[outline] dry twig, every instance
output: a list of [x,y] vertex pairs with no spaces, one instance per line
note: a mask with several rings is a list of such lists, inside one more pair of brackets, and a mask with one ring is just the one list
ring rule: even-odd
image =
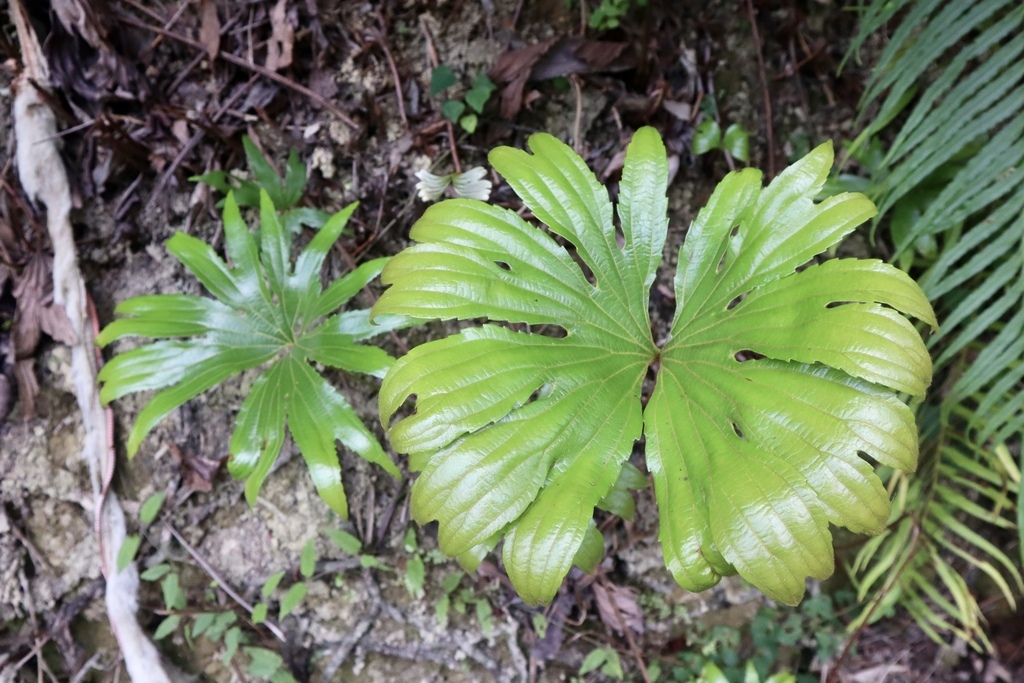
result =
[[[329,111],[357,132],[361,129],[357,123],[336,105],[324,98],[307,87],[263,66],[226,52],[221,51],[217,57],[223,60],[269,79],[310,99]],[[117,17],[121,22],[168,38],[205,52],[205,48],[200,42],[165,29],[151,25],[129,16]]]
[[747,11],[755,44],[757,48],[757,58],[764,102],[766,135],[768,148],[768,180],[775,177],[775,152],[773,135],[772,108],[763,56],[763,48],[756,20],[756,15],[752,0],[746,0]]

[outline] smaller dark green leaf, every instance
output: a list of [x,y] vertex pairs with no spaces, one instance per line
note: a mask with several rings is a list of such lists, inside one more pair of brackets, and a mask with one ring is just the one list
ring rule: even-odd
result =
[[442,112],[444,116],[454,123],[459,121],[466,108],[465,104],[458,100],[447,100],[442,105]]
[[390,570],[390,568],[375,557],[371,555],[360,555],[360,566],[364,568],[375,568],[385,570]]
[[425,566],[422,558],[418,555],[412,555],[407,561],[404,576],[404,582],[409,593],[412,597],[417,598],[422,597],[425,578]]
[[193,637],[197,637],[205,633],[214,622],[215,618],[219,615],[215,613],[203,613],[194,616],[194,621],[192,629],[192,633]]
[[478,118],[475,114],[471,113],[462,117],[459,121],[460,126],[468,133],[472,134],[476,129],[478,122]]
[[378,276],[388,261],[386,257],[371,260],[363,263],[347,274],[327,287],[320,299],[314,313],[317,317],[329,315],[347,302],[373,279]]
[[280,177],[248,136],[243,136],[243,145],[250,168],[260,188],[268,194],[274,205],[283,208],[288,208],[285,201],[284,192]]
[[174,573],[170,573],[166,575],[161,583],[163,597],[166,609],[170,610],[177,609],[185,609],[187,603],[183,592],[180,587],[178,574]]
[[269,577],[261,588],[261,595],[265,598],[269,597],[274,592],[284,576],[286,572],[282,571],[274,574]]
[[330,219],[331,215],[327,212],[318,209],[307,207],[296,207],[289,210],[282,215],[282,221],[289,233],[294,234],[298,234],[301,230],[303,226],[313,229],[319,229]]
[[141,579],[147,581],[157,581],[172,570],[169,564],[158,564],[145,570],[140,576]]
[[607,660],[601,670],[603,674],[619,680],[623,680],[623,672],[619,655],[615,650],[609,649],[608,652]]
[[190,177],[188,180],[191,182],[200,182],[209,185],[224,194],[228,193],[234,188],[228,180],[229,176],[228,172],[218,170],[204,174]]
[[598,564],[604,556],[604,540],[603,536],[592,520],[585,535],[582,543],[574,558],[573,563],[582,570],[587,573],[593,573]]
[[359,554],[362,548],[361,540],[352,535],[339,529],[329,529],[324,531],[332,541],[342,550],[351,554]]
[[140,537],[137,535],[128,535],[121,544],[117,556],[117,572],[119,573],[125,569],[134,559],[140,544]]
[[307,585],[303,582],[299,582],[290,587],[282,599],[280,604],[279,619],[284,619],[287,615],[291,613],[307,594]]
[[265,603],[258,603],[253,609],[251,615],[251,619],[254,624],[260,624],[265,621],[268,613],[268,605]]
[[234,612],[223,612],[216,615],[213,624],[207,629],[206,634],[207,638],[212,642],[216,642],[220,640],[226,629],[234,623],[237,618]]
[[548,625],[548,621],[543,613],[538,612],[533,615],[531,622],[535,632],[540,639],[544,639],[546,636]]
[[165,496],[165,492],[158,492],[148,497],[140,509],[139,517],[141,522],[148,525],[154,520],[162,505]]
[[442,582],[442,588],[445,594],[450,594],[458,587],[464,575],[460,572],[448,574]]
[[734,123],[727,127],[722,140],[722,145],[723,149],[736,159],[745,163],[750,161],[750,145],[749,134],[739,123]]
[[439,624],[442,629],[446,628],[448,623],[448,613],[451,603],[451,599],[449,595],[445,593],[438,602],[435,609],[435,614]]
[[698,126],[694,132],[692,142],[692,152],[696,155],[701,155],[718,148],[721,146],[721,130],[719,124],[713,119],[709,118],[705,118],[703,122]]
[[224,639],[225,651],[222,660],[225,663],[229,663],[236,653],[241,640],[242,634],[241,629],[237,626],[232,626],[227,632]]
[[157,628],[154,634],[154,640],[158,641],[166,637],[175,631],[181,620],[181,615],[171,615],[164,619]]
[[475,76],[472,82],[472,88],[475,90],[481,90],[490,93],[496,90],[497,86],[486,74],[481,72]]
[[293,208],[301,199],[305,190],[307,179],[307,167],[299,158],[297,151],[292,149],[286,163],[286,169],[283,189],[284,199],[283,204],[277,206],[278,210],[283,211]]
[[430,85],[430,96],[436,96],[443,91],[457,83],[457,78],[452,70],[447,65],[441,64],[432,69]]
[[466,103],[477,113],[482,113],[483,109],[493,92],[493,88],[479,87],[475,87],[466,94],[465,99]]
[[608,657],[608,651],[604,648],[599,648],[590,652],[584,659],[579,670],[579,675],[582,676],[596,670],[606,662]]
[[244,647],[243,652],[251,659],[247,669],[247,673],[265,678],[269,678],[273,675],[281,668],[284,663],[283,658],[275,652],[264,648],[252,647]]
[[241,180],[238,188],[233,189],[233,193],[238,206],[256,208],[260,206],[260,186],[256,183],[246,180]]
[[308,578],[312,575],[315,569],[316,557],[314,543],[314,539],[310,539],[305,545],[301,555],[300,564],[300,572],[303,577]]
[[482,631],[485,636],[490,636],[493,625],[493,610],[488,601],[484,599],[476,600],[475,610],[477,618],[481,626]]
[[403,550],[408,553],[414,553],[418,547],[415,528],[411,526],[407,529],[406,533],[403,537]]

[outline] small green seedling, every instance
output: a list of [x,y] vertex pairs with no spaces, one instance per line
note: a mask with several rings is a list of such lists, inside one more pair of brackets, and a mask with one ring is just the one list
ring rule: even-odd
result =
[[403,325],[400,319],[383,317],[371,324],[368,309],[335,313],[379,273],[387,259],[368,261],[325,289],[321,285],[320,267],[355,207],[354,203],[327,220],[292,266],[292,233],[284,229],[267,192],[261,191],[261,227],[258,240],[247,228],[232,193],[227,196],[224,209],[224,232],[230,266],[205,242],[180,232],[167,241],[167,249],[191,271],[216,298],[178,294],[141,296],[122,303],[114,311],[122,316],[106,327],[96,340],[102,346],[131,335],[159,340],[117,355],[99,373],[102,400],[106,403],[131,393],[158,389],[136,418],[128,439],[128,456],[133,456],[150,430],[174,409],[231,376],[251,370],[261,370],[238,414],[230,443],[229,471],[237,478],[246,479],[245,496],[252,505],[284,442],[286,427],[303,455],[318,493],[343,518],[348,511],[335,440],[397,477],[399,472],[367,427],[361,422],[345,398],[314,369],[311,362],[381,378],[394,361],[383,349],[358,343]]
[[[472,81],[471,87],[465,94],[462,99],[450,98],[444,100],[441,107],[443,115],[453,123],[457,123],[468,133],[474,133],[479,123],[478,116],[482,113],[487,102],[497,87],[484,73],[478,73]],[[442,64],[432,70],[430,88],[430,96],[435,97],[441,95],[447,90],[458,84],[458,79],[454,73],[448,66]]]
[[[600,5],[590,14],[589,23],[590,28],[600,31],[613,29],[620,26],[621,20],[637,9],[647,5],[647,0],[601,0]],[[579,0],[583,3],[587,0]]]
[[[226,196],[232,192],[239,207],[260,208],[260,190],[267,193],[276,209],[281,213],[281,221],[289,232],[298,233],[302,226],[318,229],[330,218],[330,214],[318,209],[299,206],[307,185],[307,167],[299,158],[296,150],[291,150],[286,165],[284,177],[280,176],[248,136],[243,136],[242,140],[245,153],[254,181],[239,178],[225,171],[214,171],[190,178],[194,182],[201,182],[215,188]],[[226,199],[218,201],[217,207],[222,208]]]
[[[830,523],[867,533],[881,533],[889,518],[890,499],[867,458],[904,471],[916,467],[919,446],[914,415],[899,395],[922,397],[931,380],[931,361],[920,335],[904,313],[935,327],[935,315],[919,287],[902,271],[876,260],[840,259],[806,265],[876,213],[870,200],[852,192],[814,203],[833,163],[831,144],[821,145],[762,188],[760,171],[748,169],[726,175],[688,231],[675,278],[675,314],[666,340],[652,334],[649,300],[667,237],[667,154],[657,131],[645,127],[636,133],[626,153],[616,221],[607,191],[570,147],[545,133],[530,137],[531,153],[506,147],[493,150],[488,158],[536,218],[575,249],[575,256],[548,233],[509,210],[473,200],[453,199],[430,206],[411,231],[415,244],[391,259],[381,277],[387,288],[372,314],[491,321],[416,347],[389,370],[379,396],[381,418],[396,451],[410,454],[410,468],[421,472],[411,492],[411,512],[421,524],[437,519],[440,548],[450,555],[480,557],[504,537],[502,558],[514,587],[532,605],[550,601],[587,540],[595,510],[606,505],[641,434],[661,516],[660,538],[667,567],[682,587],[699,592],[736,572],[777,601],[795,605],[804,594],[806,577],[826,578],[834,568]],[[414,395],[417,410],[391,424],[397,410]],[[642,399],[645,378],[654,370],[658,378],[646,404]],[[495,322],[527,324],[522,332]]]
[[691,149],[694,155],[700,156],[717,149],[722,150],[741,162],[747,163],[750,159],[750,147],[749,134],[739,123],[734,123],[728,126],[723,134],[717,121],[711,118],[705,118],[698,126],[694,132]]
[[603,647],[592,650],[584,659],[578,672],[581,677],[593,671],[600,670],[601,673],[610,678],[617,680],[624,680],[624,674],[620,658],[617,652],[613,649],[609,647]]

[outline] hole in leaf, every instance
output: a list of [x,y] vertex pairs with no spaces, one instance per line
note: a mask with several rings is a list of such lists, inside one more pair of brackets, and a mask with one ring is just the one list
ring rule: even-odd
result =
[[388,431],[399,421],[416,413],[416,404],[418,397],[416,394],[409,394],[402,404],[394,413],[389,421]]
[[742,293],[730,301],[725,310],[731,310],[737,306],[740,302],[744,300],[748,293]]
[[723,268],[726,261],[726,258],[728,254],[728,248],[723,253],[719,262],[716,269],[716,274],[720,274]]
[[547,325],[539,325],[532,328],[530,332],[541,334],[546,337],[562,339],[569,335],[567,331],[563,326],[546,324]]
[[576,252],[573,252],[573,257],[588,282],[595,287],[597,286],[597,279],[594,273],[586,263],[580,258]]
[[734,422],[730,421],[732,427],[735,434],[741,439],[746,440],[743,432],[741,428]]
[[837,301],[835,302],[831,302],[826,305],[825,308],[828,309],[836,308],[845,305],[853,304],[858,302],[848,301]]
[[739,223],[731,229],[730,233],[730,237],[734,237],[738,234],[740,227]]
[[749,361],[765,359],[765,356],[749,349],[745,349],[737,352],[734,356],[735,360],[741,363]]
[[879,462],[865,451],[858,450],[857,453],[858,457],[859,457],[874,469],[877,469],[879,465]]
[[494,261],[495,265],[496,265],[503,270],[508,271],[512,271],[511,267],[508,263],[501,261]]
[[545,382],[531,393],[527,400],[518,407],[522,408],[530,404],[549,397],[553,389],[553,385],[549,382]]

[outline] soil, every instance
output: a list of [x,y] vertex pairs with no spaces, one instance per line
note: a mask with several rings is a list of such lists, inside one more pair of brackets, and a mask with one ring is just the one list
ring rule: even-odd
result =
[[[221,468],[208,491],[197,490],[181,461],[225,459],[234,415],[254,379],[244,375],[200,396],[159,424],[131,461],[120,448],[115,486],[131,521],[151,494],[167,493],[159,521],[142,530],[140,569],[168,562],[179,572],[190,612],[239,610],[213,577],[172,535],[174,529],[218,576],[249,602],[258,602],[265,579],[285,571],[284,587],[298,580],[301,551],[312,539],[318,561],[303,602],[279,623],[288,643],[278,642],[266,628],[246,624],[249,642],[278,652],[299,681],[569,681],[596,646],[619,651],[627,680],[641,680],[633,651],[660,665],[665,681],[698,622],[740,628],[767,600],[736,578],[698,596],[678,588],[662,565],[652,492],[638,491],[636,522],[601,518],[610,549],[598,572],[643,605],[642,626],[628,636],[600,619],[589,579],[575,570],[551,609],[530,608],[517,599],[494,556],[460,582],[462,613],[453,605],[443,626],[437,614],[444,578],[461,570],[437,551],[435,527],[418,528],[408,518],[408,486],[342,449],[340,453],[352,516],[343,522],[317,497],[300,456],[289,442],[253,508],[242,497],[242,487]],[[579,3],[496,0],[361,2],[298,0],[284,3],[296,25],[295,62],[281,73],[308,86],[356,119],[358,131],[304,96],[165,36],[160,41],[119,20],[127,16],[151,25],[176,13],[180,3],[148,3],[110,1],[104,16],[145,46],[137,75],[149,92],[93,103],[62,92],[73,122],[93,116],[145,123],[132,129],[148,157],[141,166],[96,126],[68,133],[65,150],[81,199],[75,218],[81,264],[102,323],[111,321],[116,304],[139,294],[202,291],[162,245],[178,229],[223,246],[212,196],[186,178],[213,168],[243,169],[239,135],[249,133],[279,166],[292,147],[311,168],[306,204],[332,211],[359,199],[353,231],[329,264],[331,277],[347,271],[351,260],[393,254],[408,244],[408,230],[426,206],[415,198],[416,170],[451,171],[452,161],[438,97],[430,97],[431,51],[467,84],[509,49],[563,35],[582,36]],[[731,163],[719,152],[696,158],[689,150],[694,120],[660,104],[667,98],[693,108],[713,97],[722,126],[737,122],[751,132],[751,166],[779,170],[819,141],[852,138],[856,100],[866,72],[855,63],[835,74],[856,24],[840,3],[787,0],[754,1],[763,48],[763,74],[744,2],[679,3],[649,0],[601,38],[625,42],[648,59],[628,69],[578,75],[579,97],[567,79],[528,83],[525,108],[511,121],[501,120],[493,97],[474,134],[456,134],[461,166],[486,165],[486,151],[498,143],[521,147],[531,131],[545,131],[572,142],[614,191],[617,158],[635,127],[648,122],[663,131],[677,172],[670,188],[670,234],[652,304],[654,321],[667,332],[672,273],[685,230]],[[0,680],[117,681],[126,676],[106,620],[86,470],[78,455],[81,425],[69,382],[69,355],[65,347],[45,339],[34,358],[41,391],[35,416],[23,420],[17,406],[0,425]],[[199,637],[190,643],[180,628],[157,645],[186,681],[260,680],[221,661],[222,647]],[[246,31],[259,52],[270,31],[266,18],[275,2],[217,2],[226,50]],[[377,381],[331,375],[361,417],[386,444],[376,411]],[[166,616],[159,583],[142,582],[139,619],[152,632]],[[327,529],[343,529],[359,537],[380,566],[365,566],[328,539]],[[404,332],[383,344],[393,355],[450,330],[440,325]],[[115,403],[116,433],[123,439],[147,396],[129,396]],[[9,62],[0,74],[0,128],[12,138],[9,86],[16,66]],[[181,3],[182,13],[170,32],[198,36],[200,3]],[[423,593],[408,590],[405,575],[413,553],[426,559]],[[899,671],[885,680],[947,680],[939,665]],[[872,652],[845,661],[846,671],[858,672],[892,655]],[[399,110],[389,54],[401,79],[404,114]],[[7,182],[13,178],[10,143],[0,153]],[[863,256],[871,249],[861,236],[844,248]],[[938,650],[919,638],[914,646],[938,663]],[[765,88],[771,101],[770,145],[764,103]],[[494,200],[510,201],[508,187],[495,186]],[[107,356],[137,344],[128,340],[111,346]],[[380,290],[374,285],[359,303],[366,307]],[[537,614],[546,615],[546,638],[537,626]],[[201,132],[197,145],[186,150],[187,138]]]

